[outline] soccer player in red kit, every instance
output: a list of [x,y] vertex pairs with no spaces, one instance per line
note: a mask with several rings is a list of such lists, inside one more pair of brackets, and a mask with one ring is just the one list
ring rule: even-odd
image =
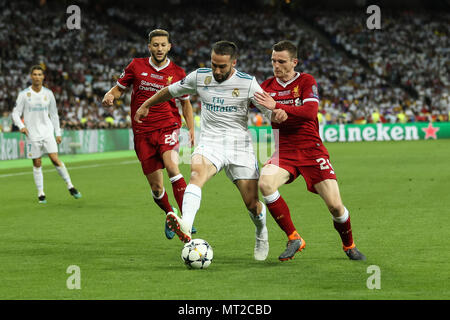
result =
[[304,178],[309,191],[320,195],[332,215],[334,226],[341,238],[344,251],[351,260],[365,260],[365,256],[356,248],[353,239],[349,213],[347,209],[342,203],[335,173],[329,159],[329,154],[322,141],[319,134],[319,126],[317,117],[319,102],[318,90],[315,79],[309,74],[296,72],[295,67],[298,63],[296,46],[288,41],[281,41],[273,46],[272,61],[274,76],[263,82],[261,86],[265,92],[261,94],[256,93],[255,97],[257,102],[269,109],[283,109],[288,115],[288,119],[281,124],[272,123],[274,134],[278,134],[278,144],[275,152],[262,169],[259,186],[271,215],[288,237],[287,249],[278,257],[282,261],[292,259],[294,255],[305,247],[305,241],[301,238],[292,221],[290,211],[285,201],[278,190],[281,185],[292,183],[300,174]]
[[[168,59],[168,53],[171,49],[170,36],[166,30],[156,29],[149,33],[149,42],[148,46],[151,56],[147,58],[134,58],[122,73],[115,86],[106,93],[102,102],[104,106],[112,106],[115,99],[119,98],[128,86],[132,86],[131,107],[131,116],[135,150],[142,167],[143,172],[149,182],[154,201],[166,214],[175,210],[170,204],[164,187],[162,169],[166,168],[179,209],[182,210],[183,193],[186,187],[186,183],[178,167],[178,150],[179,144],[178,135],[181,124],[181,118],[177,108],[175,98],[150,108],[148,116],[140,123],[134,122],[134,115],[142,103],[152,96],[159,90],[186,77],[184,70]],[[182,110],[190,135],[190,140],[192,147],[194,144],[194,128],[192,106],[188,96],[182,96],[180,100]],[[169,239],[173,238],[174,234],[166,225],[166,235]]]

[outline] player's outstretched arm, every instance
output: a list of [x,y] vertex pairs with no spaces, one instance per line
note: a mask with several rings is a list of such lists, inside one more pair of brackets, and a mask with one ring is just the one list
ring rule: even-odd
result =
[[262,106],[270,110],[274,110],[276,106],[276,102],[275,101],[267,92],[263,91],[264,92],[255,92],[254,96],[257,103]]
[[120,97],[123,93],[125,90],[116,85],[117,86],[112,87],[104,96],[102,103],[103,106],[112,106],[114,102],[114,100],[120,98]]
[[192,105],[189,99],[184,99],[186,100],[181,100],[181,102],[183,117],[185,118],[186,124],[188,128],[190,136],[190,140],[191,146],[192,148],[195,144],[195,132],[194,121]]
[[285,105],[278,103],[266,92],[261,93],[255,92],[255,98],[256,102],[268,109],[275,111],[276,110],[284,110],[288,116],[296,117],[300,120],[313,120],[317,117],[318,107],[318,101],[308,101],[300,107],[293,106],[289,105]]
[[139,108],[136,112],[135,117],[134,115],[134,120],[139,123],[142,123],[141,119],[146,117],[148,115],[149,109],[151,106],[159,104],[169,100],[173,98],[168,89],[168,87],[166,87],[160,90],[150,98],[145,101]]

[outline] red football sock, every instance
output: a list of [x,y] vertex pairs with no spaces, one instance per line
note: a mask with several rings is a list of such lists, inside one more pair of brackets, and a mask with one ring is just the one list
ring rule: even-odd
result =
[[288,237],[296,231],[292,221],[289,209],[286,203],[283,198],[279,195],[278,199],[270,203],[266,203],[268,209],[272,216],[275,220],[281,229],[285,232]]
[[182,211],[182,206],[184,193],[187,185],[183,177],[182,177],[177,180],[173,182],[172,181],[172,185],[173,193],[177,203],[181,213]]
[[351,226],[350,217],[348,217],[348,218],[345,222],[341,223],[334,221],[333,220],[334,227],[339,234],[341,238],[344,248],[344,250],[354,247],[354,245]]
[[153,198],[155,202],[166,214],[173,211],[171,206],[169,202],[167,193],[164,189],[163,192],[163,194],[158,198],[157,199],[153,193]]

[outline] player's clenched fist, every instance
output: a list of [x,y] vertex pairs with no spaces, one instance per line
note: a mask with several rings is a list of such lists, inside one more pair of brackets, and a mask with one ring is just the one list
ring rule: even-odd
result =
[[149,109],[146,107],[142,105],[141,105],[136,112],[135,117],[134,115],[134,120],[139,123],[142,123],[141,119],[146,118],[149,112]]
[[112,106],[114,101],[114,97],[115,98],[113,94],[108,92],[109,93],[106,93],[102,101],[102,105],[105,106]]
[[28,133],[29,135],[27,128],[25,127],[21,129],[20,128],[20,132],[24,134],[28,137]]
[[272,113],[272,117],[271,121],[277,123],[281,123],[287,120],[288,116],[286,112],[284,110],[280,109],[274,109]]

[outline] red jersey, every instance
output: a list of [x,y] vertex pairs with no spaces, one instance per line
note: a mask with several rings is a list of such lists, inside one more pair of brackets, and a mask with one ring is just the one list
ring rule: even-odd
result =
[[[131,62],[125,69],[118,80],[117,85],[123,89],[132,85],[133,87],[131,99],[131,112],[132,126],[134,134],[140,134],[171,126],[177,127],[181,127],[181,118],[176,105],[175,99],[150,107],[147,118],[142,119],[142,123],[135,122],[134,116],[138,108],[149,98],[161,89],[184,78],[186,74],[184,70],[168,59],[167,63],[159,68],[152,63],[151,58],[134,58]],[[190,96],[184,96],[180,99],[188,99]]]
[[[306,73],[296,73],[295,77],[289,81],[285,83],[274,76],[264,81],[261,85],[262,89],[270,94],[277,103],[275,108],[285,110],[288,115],[288,119],[280,124],[272,123],[272,127],[279,130],[278,133],[279,145],[276,147],[282,150],[302,149],[321,146],[323,145],[319,132],[319,126],[317,117],[319,100],[317,84],[314,78],[310,75]],[[276,129],[273,134],[277,134]]]

